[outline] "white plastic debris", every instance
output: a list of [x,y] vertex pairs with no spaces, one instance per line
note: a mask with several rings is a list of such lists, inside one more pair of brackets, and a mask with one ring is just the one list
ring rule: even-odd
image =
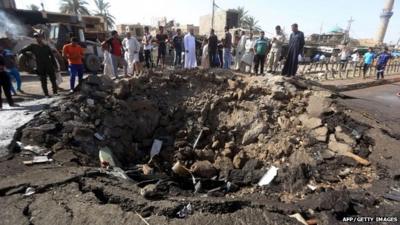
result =
[[276,176],[277,174],[278,168],[274,166],[273,165],[261,179],[258,183],[259,186],[262,186],[269,185]]
[[289,216],[289,217],[294,218],[301,223],[305,225],[309,225],[308,224],[302,216],[301,214],[297,213],[296,214],[290,215]]
[[190,203],[188,205],[184,206],[184,208],[177,213],[178,218],[184,218],[191,214],[192,214],[192,207]]
[[155,139],[153,142],[153,143],[150,154],[150,158],[153,158],[154,156],[159,154],[161,150],[162,144],[163,142],[161,140]]
[[26,190],[24,195],[22,196],[27,196],[25,197],[30,196],[34,194],[35,194],[36,190],[34,188],[30,187],[29,186]]
[[312,185],[308,184],[307,186],[311,191],[315,191],[317,188],[317,186]]
[[113,167],[111,171],[106,171],[106,173],[115,177],[121,178],[126,180],[130,180],[130,178],[126,175],[125,171],[118,167]]
[[22,151],[26,151],[31,152],[37,155],[39,155],[43,154],[46,150],[47,149],[38,146],[28,145],[24,145],[23,143],[19,142],[17,142],[17,144],[20,148]]
[[24,164],[27,165],[37,164],[51,162],[54,160],[47,157],[49,156],[34,156],[32,160],[27,161],[23,161]]
[[110,166],[115,167],[116,165],[112,152],[108,147],[104,147],[99,150],[99,156],[100,162],[103,167],[107,167]]

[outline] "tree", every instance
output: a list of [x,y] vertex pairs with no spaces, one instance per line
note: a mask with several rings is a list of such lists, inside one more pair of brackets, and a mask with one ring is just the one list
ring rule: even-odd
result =
[[61,2],[60,11],[63,13],[77,15],[79,14],[84,15],[90,15],[89,11],[87,8],[88,3],[84,0],[62,0]]
[[242,27],[244,26],[245,19],[248,15],[248,11],[244,9],[246,8],[243,7],[238,7],[235,9],[238,13],[239,26]]
[[27,6],[27,9],[35,11],[39,11],[40,10],[39,6],[38,6],[34,4],[31,4]]
[[104,0],[94,0],[97,9],[94,12],[96,16],[100,16],[103,17],[107,24],[108,29],[112,29],[115,23],[115,17],[110,14],[109,12],[110,4]]
[[257,31],[261,31],[261,29],[258,25],[258,20],[254,19],[256,18],[252,16],[246,16],[243,23],[244,23],[243,26],[244,28],[253,30]]

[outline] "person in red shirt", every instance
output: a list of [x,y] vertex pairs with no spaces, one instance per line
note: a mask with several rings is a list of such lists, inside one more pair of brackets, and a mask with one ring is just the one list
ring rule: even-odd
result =
[[79,45],[79,41],[78,38],[73,37],[72,39],[71,37],[71,43],[69,44],[64,45],[63,50],[63,56],[67,59],[69,64],[70,82],[70,92],[73,92],[75,87],[75,81],[77,75],[79,80],[79,84],[80,84],[83,78],[83,71],[84,71],[82,59],[84,55],[84,51],[82,47]]
[[127,63],[124,58],[122,42],[119,38],[118,32],[114,30],[114,31],[110,32],[112,37],[107,40],[106,43],[108,45],[109,51],[111,54],[112,61],[115,74],[116,78],[118,78],[118,66],[121,65],[123,66],[124,70],[125,77],[128,77],[127,64]]

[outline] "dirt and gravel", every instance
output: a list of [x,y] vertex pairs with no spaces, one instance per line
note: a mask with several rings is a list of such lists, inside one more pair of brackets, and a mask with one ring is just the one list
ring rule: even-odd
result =
[[[344,96],[313,86],[304,80],[279,77],[254,77],[218,70],[207,71],[199,70],[189,71],[178,70],[145,74],[140,77],[113,81],[106,76],[89,76],[76,94],[64,97],[17,130],[10,146],[12,154],[0,160],[0,201],[2,224],[231,224],[330,224],[346,224],[342,219],[351,216],[377,216],[386,217],[387,222],[375,224],[396,224],[400,218],[400,171],[398,167],[400,142],[389,128],[365,115],[341,104]],[[105,147],[111,149],[118,167],[125,172],[100,167],[98,150]],[[54,161],[46,164],[26,166],[21,161],[32,159],[33,154],[48,153]],[[260,187],[257,183],[272,166],[278,167],[278,174],[269,185]],[[150,151],[154,139],[162,140],[161,153],[150,158]],[[32,153],[18,145],[17,140],[24,145],[41,146],[40,152]],[[179,172],[171,168],[177,163],[188,169]],[[303,223],[290,216],[297,213],[304,219]],[[26,194],[29,187],[34,189],[34,194]],[[181,211],[190,204],[191,210]],[[120,177],[127,174],[126,180]]]

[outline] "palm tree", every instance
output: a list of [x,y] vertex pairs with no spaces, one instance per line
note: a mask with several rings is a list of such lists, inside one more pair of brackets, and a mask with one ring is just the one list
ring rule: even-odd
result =
[[110,14],[109,13],[110,4],[104,0],[94,0],[97,10],[94,12],[96,16],[102,16],[105,20],[109,29],[112,29],[115,23],[115,17]]
[[29,9],[35,11],[39,11],[39,6],[38,6],[34,4],[31,4],[26,7]]
[[260,31],[261,29],[258,25],[258,20],[254,19],[256,18],[252,16],[246,16],[243,23],[245,23],[242,25],[244,25],[243,27],[247,29],[250,29],[256,31]]
[[79,14],[84,15],[90,15],[89,11],[87,8],[88,3],[84,0],[61,0],[60,12],[70,14],[77,15]]
[[248,15],[248,11],[244,9],[246,8],[243,7],[238,7],[235,9],[238,13],[239,26],[242,27],[244,26],[245,19]]

